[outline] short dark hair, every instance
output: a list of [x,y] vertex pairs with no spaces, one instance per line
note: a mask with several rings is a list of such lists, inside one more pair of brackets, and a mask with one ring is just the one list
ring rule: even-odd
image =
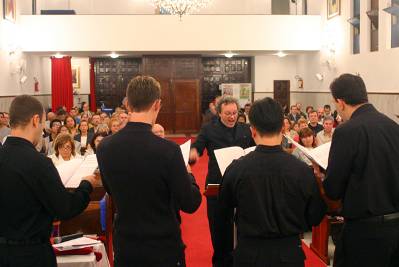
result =
[[324,109],[326,109],[326,108],[331,110],[331,106],[329,104],[325,104],[327,105],[324,105]]
[[271,136],[280,133],[283,125],[283,121],[284,117],[283,115],[283,111],[279,103],[271,98],[267,97],[260,100],[255,101],[251,107],[249,114],[249,120],[252,126],[262,135],[266,135]]
[[15,128],[20,126],[24,127],[27,125],[34,115],[38,115],[40,119],[40,122],[42,122],[42,118],[44,113],[44,109],[40,101],[38,101],[35,97],[27,95],[18,96],[12,101],[9,112],[10,114],[10,127]]
[[90,147],[91,147],[94,153],[96,153],[96,149],[95,144],[96,139],[100,136],[105,138],[106,137],[109,135],[105,132],[96,132],[93,136],[90,143]]
[[129,83],[127,89],[128,106],[135,112],[140,112],[147,111],[155,101],[160,99],[161,95],[161,89],[160,84],[157,80],[150,76],[139,75],[132,79]]
[[363,80],[360,76],[349,74],[343,74],[337,78],[331,83],[330,88],[332,95],[335,100],[341,99],[347,104],[352,106],[362,104],[368,102],[368,97],[366,88],[365,84]]
[[295,106],[296,109],[298,107],[295,105],[291,105],[290,109],[292,110]]
[[51,121],[49,126],[51,127],[49,128],[52,128],[54,123],[58,122],[60,125],[60,127],[62,123],[61,120],[57,119],[55,119]]

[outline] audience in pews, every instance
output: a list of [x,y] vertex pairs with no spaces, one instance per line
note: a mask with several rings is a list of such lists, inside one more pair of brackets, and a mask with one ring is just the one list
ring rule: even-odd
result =
[[15,98],[12,102],[10,108],[10,120],[11,132],[0,152],[0,167],[1,171],[0,180],[0,211],[7,216],[0,220],[0,266],[9,266],[16,267],[29,266],[52,267],[57,266],[55,256],[50,241],[52,223],[55,218],[67,220],[81,213],[87,206],[90,199],[89,195],[92,191],[94,185],[98,184],[97,178],[93,175],[83,178],[79,186],[72,192],[68,192],[63,185],[60,177],[51,160],[42,155],[35,150],[35,146],[41,137],[45,126],[45,113],[42,105],[37,99],[31,96],[22,95]]
[[[306,165],[285,152],[281,148],[283,124],[283,113],[280,105],[270,97],[254,102],[249,114],[252,134],[257,145],[254,151],[234,162],[227,168],[222,180],[217,209],[215,213],[215,244],[219,249],[223,259],[222,264],[214,266],[234,266],[230,262],[233,254],[235,267],[261,266],[304,266],[305,257],[301,245],[300,234],[319,224],[325,215],[326,205],[321,197],[316,180],[312,171]],[[233,252],[233,233],[231,227],[233,220],[237,224],[237,246]],[[309,132],[313,139],[313,134],[310,129],[306,128]],[[234,207],[236,211],[235,216],[233,211]]]

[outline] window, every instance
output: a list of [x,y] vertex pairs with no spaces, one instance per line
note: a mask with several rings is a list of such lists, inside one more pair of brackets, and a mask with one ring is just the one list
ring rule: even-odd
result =
[[371,0],[371,7],[370,11],[366,12],[370,20],[370,51],[378,51],[378,30],[379,10],[379,0]]

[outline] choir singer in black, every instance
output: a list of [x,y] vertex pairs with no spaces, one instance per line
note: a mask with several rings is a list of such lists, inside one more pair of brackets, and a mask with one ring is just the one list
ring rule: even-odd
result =
[[40,102],[32,96],[23,95],[15,98],[12,102],[10,108],[10,119],[11,133],[0,152],[0,210],[1,214],[0,225],[0,267],[53,267],[57,266],[55,256],[50,241],[53,220],[57,218],[63,220],[69,219],[81,213],[87,206],[90,200],[89,195],[97,181],[94,175],[85,177],[78,187],[74,192],[68,192],[65,188],[57,171],[50,159],[36,151],[35,146],[41,138],[45,124],[45,112]]
[[[233,219],[231,210],[236,209],[235,221],[237,228],[237,246],[234,252],[234,267],[256,267],[260,266],[281,267],[303,267],[305,257],[301,245],[300,234],[309,230],[320,223],[326,212],[326,205],[321,196],[313,170],[304,163],[282,149],[283,112],[279,103],[270,98],[265,98],[254,102],[249,113],[252,135],[257,145],[256,150],[235,161],[227,168],[223,178],[219,195],[219,208],[215,214],[215,222],[216,244],[226,260],[232,255],[232,249],[228,242],[233,234],[227,227]],[[225,260],[225,267],[229,266],[229,261]]]
[[336,253],[340,260],[336,266],[395,267],[399,266],[399,125],[395,122],[375,109],[373,105],[369,104],[366,87],[361,77],[350,74],[343,74],[330,85],[331,92],[336,108],[344,123],[335,130],[332,141],[326,177],[323,183],[326,195],[333,200],[342,199],[343,207],[342,213],[345,220],[341,241],[337,244]]
[[154,78],[147,76],[138,76],[130,81],[127,90],[127,103],[130,114],[129,121],[125,127],[117,133],[102,140],[97,151],[97,156],[104,187],[111,196],[116,206],[116,217],[114,225],[114,255],[116,267],[144,266],[149,267],[166,267],[185,266],[184,247],[181,237],[180,224],[175,212],[179,210],[189,213],[194,213],[201,204],[201,194],[193,176],[189,175],[188,171],[185,165],[180,147],[176,144],[153,134],[152,129],[161,107],[161,91],[160,84]]

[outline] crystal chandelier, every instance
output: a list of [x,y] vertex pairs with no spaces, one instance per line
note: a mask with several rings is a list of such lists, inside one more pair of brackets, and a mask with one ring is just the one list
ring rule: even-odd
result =
[[181,21],[183,15],[187,15],[192,13],[197,12],[201,9],[207,6],[212,0],[152,0],[153,4],[160,9],[161,12],[164,11],[169,14],[178,15]]

